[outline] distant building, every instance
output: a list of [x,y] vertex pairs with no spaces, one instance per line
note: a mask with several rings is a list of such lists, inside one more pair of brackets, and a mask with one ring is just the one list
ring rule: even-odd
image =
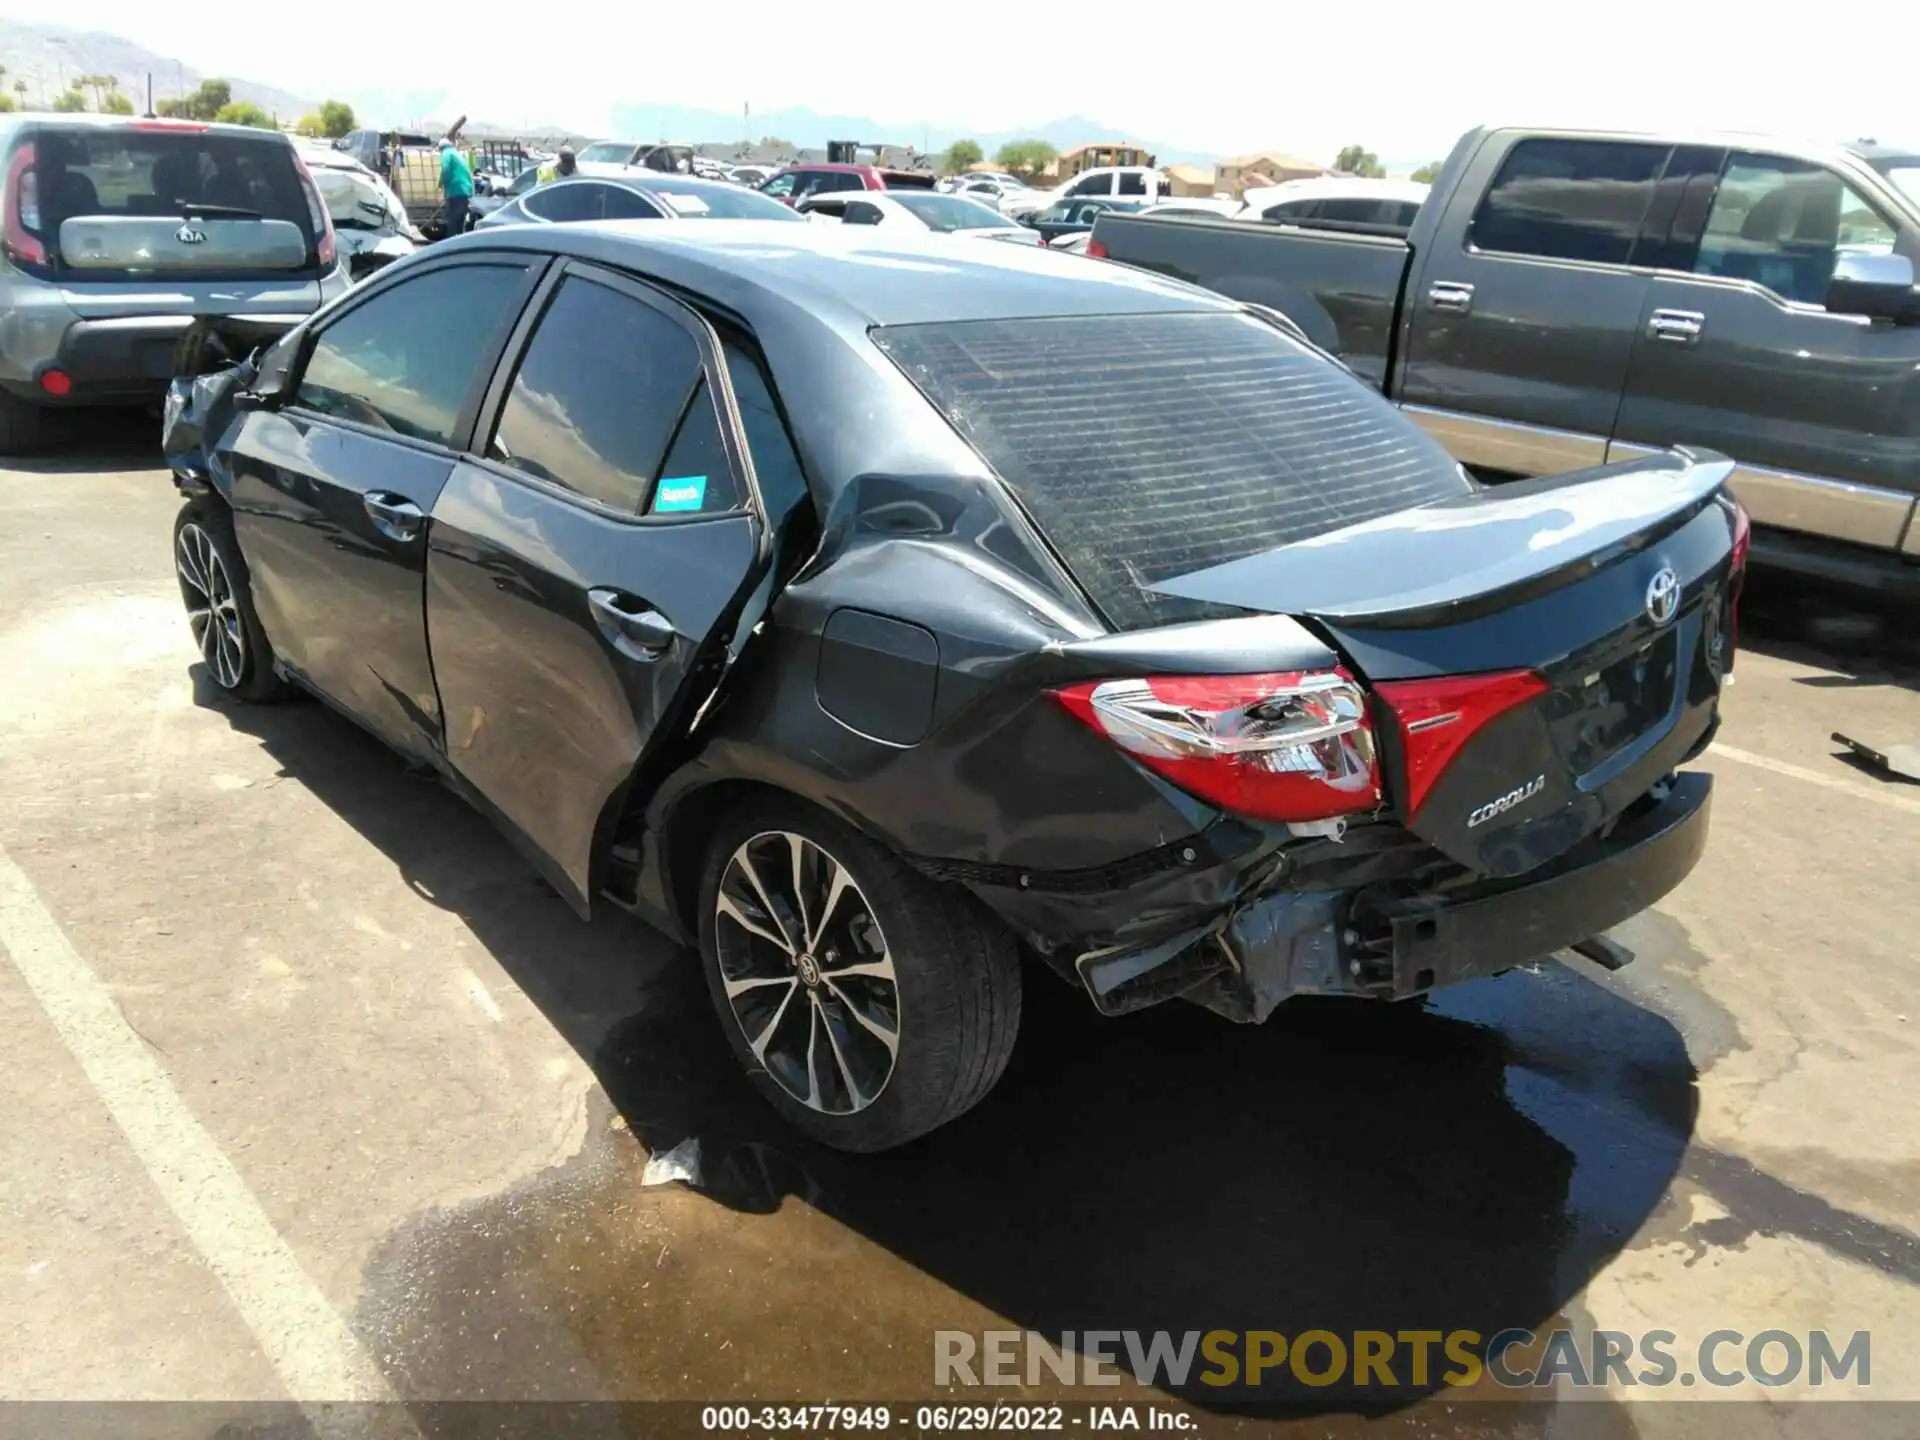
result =
[[1170,194],[1179,197],[1212,197],[1216,191],[1216,173],[1214,168],[1190,164],[1172,164],[1163,168],[1162,173],[1169,183]]
[[1079,145],[1061,153],[1042,173],[1056,182],[1065,181],[1089,169],[1119,166],[1151,166],[1155,163],[1153,154],[1142,146],[1129,142],[1099,142]]
[[1320,177],[1329,173],[1329,166],[1277,152],[1258,152],[1221,160],[1217,167],[1216,188],[1236,198],[1242,197],[1247,189],[1271,186],[1294,180]]

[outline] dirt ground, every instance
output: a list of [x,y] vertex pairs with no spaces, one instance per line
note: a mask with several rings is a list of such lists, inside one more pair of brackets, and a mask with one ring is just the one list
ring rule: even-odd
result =
[[[733,1071],[690,958],[617,912],[582,924],[471,810],[317,703],[231,708],[200,677],[170,568],[175,498],[142,422],[51,460],[0,471],[0,957],[0,1400],[232,1402],[230,1410],[68,1411],[60,1430],[206,1432],[239,1415],[319,1430],[470,1433],[424,1401],[930,1401],[935,1331],[1548,1329],[1673,1330],[1682,1356],[1711,1330],[1872,1333],[1871,1387],[1689,1387],[1553,1388],[1523,1407],[1430,1383],[1370,1404],[1331,1390],[1290,1419],[1261,1418],[1200,1388],[1014,1391],[959,1399],[1064,1398],[1071,1428],[1096,1423],[1081,1401],[1167,1405],[1203,1434],[1272,1423],[1304,1434],[1847,1435],[1920,1431],[1920,1395],[1920,786],[1879,779],[1837,756],[1830,730],[1920,740],[1920,627],[1907,618],[1761,575],[1753,584],[1722,739],[1702,764],[1716,776],[1713,840],[1695,876],[1621,934],[1640,958],[1615,975],[1576,959],[1459,988],[1422,1013],[1294,1004],[1261,1029],[1239,1029],[1178,1004],[1115,1022],[1035,976],[1019,1050],[998,1091],[962,1122],[898,1154],[858,1159],[817,1150],[782,1128]],[[642,1187],[646,1158],[695,1136],[702,1186]],[[581,1409],[568,1422],[642,1434],[645,1415]],[[0,1405],[0,1435],[53,1423],[52,1414]],[[331,1412],[320,1401],[416,1404]]]

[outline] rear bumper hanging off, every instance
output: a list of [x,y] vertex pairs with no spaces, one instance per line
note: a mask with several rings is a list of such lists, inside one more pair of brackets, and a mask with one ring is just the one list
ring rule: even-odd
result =
[[[1353,892],[1279,892],[1246,906],[1185,945],[1161,945],[1154,954],[1091,956],[1079,975],[1099,1009],[1113,1014],[1180,993],[1235,1021],[1259,1023],[1291,995],[1315,994],[1398,1000],[1542,959],[1592,939],[1656,903],[1685,879],[1703,854],[1709,828],[1712,776],[1692,772],[1674,778],[1660,797],[1610,831],[1526,877],[1453,892],[1357,904]],[[1626,962],[1623,948],[1608,946],[1604,963],[1613,969]]]

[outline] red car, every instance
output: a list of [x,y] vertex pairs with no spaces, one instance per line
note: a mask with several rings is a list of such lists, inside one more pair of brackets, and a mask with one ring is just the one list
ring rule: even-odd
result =
[[878,190],[908,188],[932,189],[937,178],[933,173],[880,168],[871,165],[822,162],[793,165],[780,170],[757,187],[761,192],[790,206],[810,195],[841,190]]

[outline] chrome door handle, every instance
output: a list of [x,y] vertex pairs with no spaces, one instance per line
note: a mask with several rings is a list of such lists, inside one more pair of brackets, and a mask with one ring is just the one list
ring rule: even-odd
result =
[[667,617],[641,600],[617,589],[598,588],[588,592],[588,599],[597,625],[608,642],[629,658],[645,661],[657,659],[669,649],[678,637],[678,632]]
[[1648,334],[1652,339],[1680,344],[1690,344],[1699,338],[1704,328],[1705,316],[1701,313],[1667,309],[1660,309],[1653,312],[1648,324]]
[[402,496],[389,492],[372,491],[363,496],[363,503],[377,530],[389,538],[402,543],[415,539],[425,518],[424,512],[414,503]]
[[1469,313],[1475,288],[1467,283],[1439,281],[1430,285],[1427,296],[1430,309],[1452,313]]

